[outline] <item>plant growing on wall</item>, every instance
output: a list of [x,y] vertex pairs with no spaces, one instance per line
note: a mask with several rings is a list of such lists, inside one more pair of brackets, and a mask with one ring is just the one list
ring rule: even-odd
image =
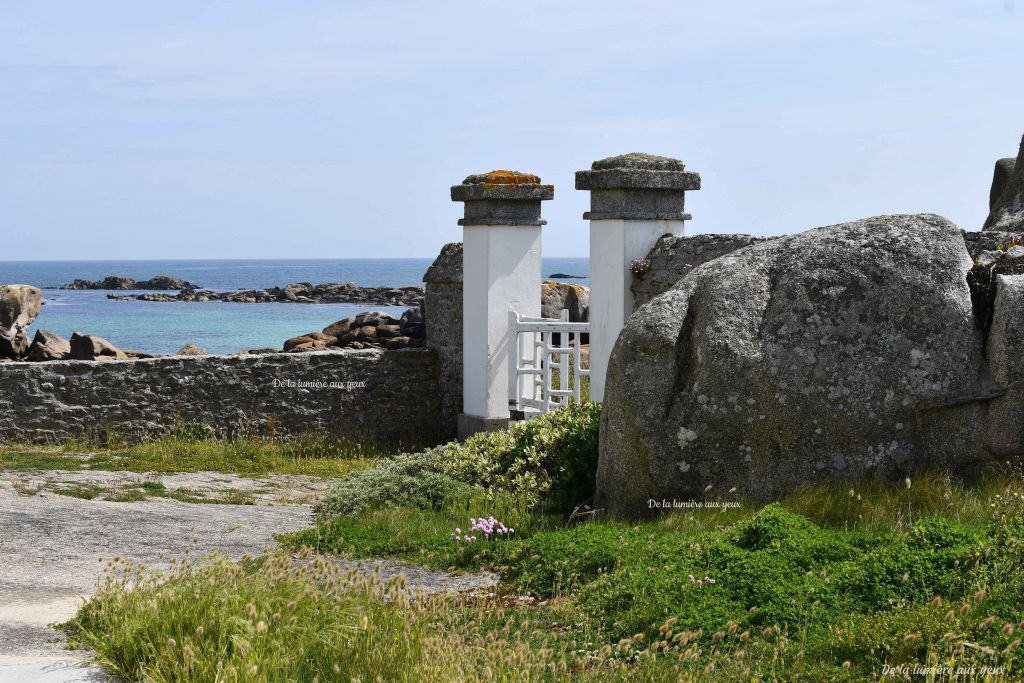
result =
[[651,264],[647,258],[633,259],[630,264],[630,271],[636,276],[640,276],[649,271]]

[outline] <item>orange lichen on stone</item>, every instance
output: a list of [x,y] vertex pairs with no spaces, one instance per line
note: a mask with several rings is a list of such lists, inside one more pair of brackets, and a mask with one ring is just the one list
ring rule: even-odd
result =
[[585,286],[580,284],[546,280],[542,282],[542,295],[552,293],[553,291],[562,289],[573,292],[578,296],[588,295],[589,291]]
[[532,174],[506,170],[495,170],[482,175],[482,180],[483,184],[488,187],[500,185],[535,185],[540,183],[540,178]]

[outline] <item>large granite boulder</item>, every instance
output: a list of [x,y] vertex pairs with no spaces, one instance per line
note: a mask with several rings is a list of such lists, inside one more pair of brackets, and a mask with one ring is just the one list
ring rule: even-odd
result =
[[199,347],[194,343],[188,343],[182,347],[173,355],[180,356],[199,356],[206,355],[206,349]]
[[693,269],[669,290],[638,309],[625,324],[611,355],[601,429],[597,503],[619,517],[649,514],[651,501],[701,499],[736,488],[736,495],[769,501],[813,482],[868,476],[903,476],[927,466],[962,467],[989,458],[984,406],[999,391],[986,376],[982,333],[975,321],[966,275],[972,264],[959,229],[944,218],[928,214],[885,216],[813,230],[747,247]]
[[1012,164],[1006,164],[1003,159],[997,164],[993,180],[992,196],[1001,187],[1001,191],[997,197],[990,201],[990,213],[984,225],[984,230],[1011,232],[1024,232],[1024,137],[1022,137],[1021,146],[1016,161]]
[[70,358],[78,360],[102,361],[109,360],[124,360],[129,357],[125,352],[118,348],[102,337],[74,332],[70,339]]
[[42,292],[38,288],[28,285],[16,285],[0,285],[0,358],[19,359],[24,355],[29,345],[28,327],[39,314],[42,304]]
[[71,350],[69,341],[52,332],[40,329],[36,333],[27,354],[27,360],[35,362],[42,362],[56,360],[63,360],[69,358]]
[[993,179],[990,190],[989,206],[991,211],[1007,186],[1013,174],[1016,164],[1016,158],[1009,157],[997,160],[994,168]]
[[306,334],[286,340],[283,345],[283,351],[299,352],[324,349],[336,343],[338,338],[319,332],[311,332]]
[[569,310],[569,322],[589,322],[590,295],[589,289],[583,285],[550,281],[543,281],[541,287],[541,317],[558,319],[563,309]]
[[774,237],[757,237],[745,234],[701,234],[690,236],[679,236],[667,234],[660,238],[644,260],[634,269],[631,288],[637,306],[666,291],[691,270],[699,265],[747,246],[769,240]]

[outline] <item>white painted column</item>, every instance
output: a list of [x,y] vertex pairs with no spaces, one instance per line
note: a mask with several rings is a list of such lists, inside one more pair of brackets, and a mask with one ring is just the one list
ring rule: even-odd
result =
[[591,209],[583,217],[590,220],[590,369],[590,396],[593,401],[603,401],[609,358],[620,331],[634,309],[631,262],[646,257],[661,236],[667,234],[682,236],[685,222],[690,216],[684,212],[684,191],[700,189],[700,174],[685,171],[681,161],[669,158],[635,153],[596,161],[590,170],[576,173],[576,189],[591,191]]
[[540,317],[541,253],[541,201],[553,198],[553,185],[540,185],[540,179],[533,175],[504,171],[495,171],[487,174],[469,176],[463,183],[452,188],[452,200],[465,202],[465,217],[459,221],[463,228],[463,412],[458,419],[459,436],[464,437],[477,432],[499,429],[508,425],[508,367],[512,346],[509,333],[508,310],[516,310],[522,315]]

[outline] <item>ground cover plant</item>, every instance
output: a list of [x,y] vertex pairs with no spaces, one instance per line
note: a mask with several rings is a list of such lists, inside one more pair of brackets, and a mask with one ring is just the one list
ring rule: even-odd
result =
[[[352,557],[394,557],[440,569],[496,571],[503,580],[498,594],[412,601],[410,624],[427,610],[425,629],[438,639],[456,669],[428,669],[402,655],[404,670],[394,680],[443,680],[457,670],[456,680],[773,680],[860,681],[924,668],[923,680],[1017,680],[1021,675],[1020,629],[1024,626],[1024,482],[1019,461],[999,463],[969,484],[939,471],[897,483],[828,484],[807,489],[773,505],[757,506],[728,493],[708,497],[713,507],[673,511],[642,522],[613,522],[589,507],[587,481],[572,481],[585,446],[596,454],[597,407],[583,406],[534,420],[534,426],[442,448],[447,464],[421,454],[380,461],[375,468],[344,477],[313,528],[279,538],[299,554],[315,551]],[[155,652],[173,630],[153,603],[175,594],[174,582],[152,582],[150,602],[135,601],[130,592],[102,592],[95,602],[118,606],[117,618],[90,622],[87,608],[76,627],[104,659],[113,659],[117,642],[148,642]],[[375,647],[440,655],[419,641],[380,627]],[[119,655],[120,671],[141,671],[152,659],[138,645]],[[535,668],[503,668],[480,653],[516,651]],[[232,649],[198,655],[206,667],[236,659]],[[250,648],[248,656],[272,663],[277,644]],[[443,478],[444,485],[420,486],[417,467]],[[184,663],[168,659],[162,677],[147,674],[151,680],[170,680]],[[361,662],[386,655],[370,650],[350,655]],[[316,637],[309,632],[290,642],[302,649]],[[129,635],[119,624],[144,623]],[[288,680],[271,673],[250,680]],[[208,590],[227,593],[238,588],[221,586]],[[363,594],[369,603],[384,598]]]
[[[115,561],[96,595],[66,627],[74,645],[93,648],[104,665],[128,681],[408,681],[549,680],[568,676],[570,639],[553,637],[546,625],[535,623],[491,599],[449,595],[429,596],[406,589],[400,579],[383,585],[373,577],[305,553],[296,558],[284,553],[235,563],[220,556],[201,567],[182,563],[165,575]],[[624,680],[621,669],[596,657],[587,666],[603,675],[591,680]]]
[[[574,624],[607,645],[651,643],[671,632],[665,661],[678,663],[688,675],[716,680],[776,679],[857,680],[880,675],[884,666],[901,664],[946,667],[991,667],[1013,678],[1020,675],[1019,631],[1024,613],[1024,486],[1018,470],[1004,465],[970,487],[940,473],[899,485],[821,486],[763,508],[752,505],[671,513],[643,523],[618,523],[586,516],[560,520],[506,506],[504,521],[516,528],[516,535],[487,543],[459,544],[450,538],[451,526],[465,511],[381,510],[340,517],[285,538],[287,544],[311,546],[356,557],[391,555],[434,566],[494,570],[504,578],[503,590],[551,602],[551,621]],[[672,639],[678,636],[688,646],[672,652]]]

